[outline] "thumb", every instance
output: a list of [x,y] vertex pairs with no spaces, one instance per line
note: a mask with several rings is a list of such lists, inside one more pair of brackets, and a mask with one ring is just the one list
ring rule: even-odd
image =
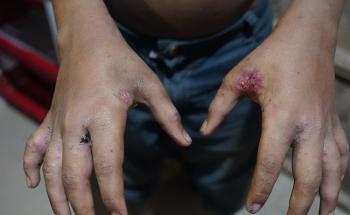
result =
[[212,133],[220,124],[231,111],[234,107],[237,102],[237,99],[242,95],[247,95],[251,97],[256,97],[259,92],[261,88],[262,82],[259,72],[255,69],[251,69],[247,68],[242,70],[238,69],[235,69],[228,73],[224,79],[214,99],[209,107],[207,120],[205,120],[201,128],[202,135],[208,135]]

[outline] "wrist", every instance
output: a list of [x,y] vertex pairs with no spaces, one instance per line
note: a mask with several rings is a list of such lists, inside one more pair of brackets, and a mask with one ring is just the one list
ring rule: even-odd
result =
[[276,27],[276,31],[284,32],[282,34],[289,41],[295,45],[303,45],[309,48],[312,48],[318,51],[327,52],[333,57],[335,50],[337,38],[337,32],[339,20],[341,13],[341,8],[343,0],[292,0],[287,11],[281,19]]

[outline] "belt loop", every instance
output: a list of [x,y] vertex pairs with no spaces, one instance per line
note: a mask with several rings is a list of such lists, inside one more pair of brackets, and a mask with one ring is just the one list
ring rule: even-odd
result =
[[158,45],[158,49],[160,53],[166,57],[171,58],[175,57],[178,53],[179,45],[176,41],[164,40],[161,40],[157,41]]
[[245,15],[245,21],[249,26],[253,28],[256,23],[259,19],[256,14],[253,10],[249,10]]

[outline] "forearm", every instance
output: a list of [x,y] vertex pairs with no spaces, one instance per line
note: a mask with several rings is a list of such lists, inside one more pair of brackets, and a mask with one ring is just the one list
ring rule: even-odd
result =
[[333,56],[335,50],[338,25],[342,10],[343,0],[292,0],[288,9],[278,24],[277,29],[284,31],[290,40],[297,39],[301,45],[305,45],[310,48],[321,48]]
[[[106,45],[106,47],[111,46],[111,44],[118,45],[118,43],[123,44],[122,36],[118,30],[114,21],[111,17],[103,1],[101,0],[54,0],[54,5],[55,13],[58,29],[57,39],[60,52],[63,56],[66,51],[71,50],[73,46],[82,53],[91,51],[91,50],[98,51],[100,46]],[[83,50],[88,48],[89,50]]]

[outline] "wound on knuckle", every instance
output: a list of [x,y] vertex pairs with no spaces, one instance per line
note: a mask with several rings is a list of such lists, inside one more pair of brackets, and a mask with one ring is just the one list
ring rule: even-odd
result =
[[129,108],[134,104],[134,97],[132,93],[129,90],[125,89],[120,89],[116,91],[118,92],[113,93],[113,95],[118,101],[120,103],[126,107]]
[[261,76],[260,72],[257,68],[254,68],[250,69],[244,69],[237,79],[235,80],[234,81],[232,88],[237,91],[243,94],[246,94],[252,96],[256,96],[260,94],[262,90],[263,86],[262,76]]

